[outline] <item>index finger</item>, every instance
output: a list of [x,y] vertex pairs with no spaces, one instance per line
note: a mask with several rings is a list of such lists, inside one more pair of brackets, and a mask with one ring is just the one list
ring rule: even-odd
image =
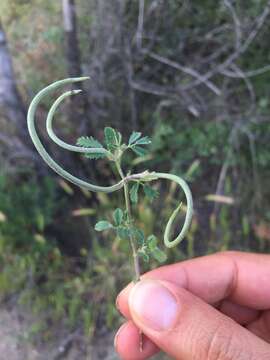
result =
[[[258,310],[262,310],[270,308],[270,255],[228,251],[185,261],[171,265],[161,267],[145,274],[142,278],[158,279],[168,281],[184,288],[208,303],[213,305],[225,299],[229,300],[237,304]],[[128,305],[128,297],[132,284],[129,284],[119,295],[117,299],[117,306],[121,312],[125,315],[129,314]]]

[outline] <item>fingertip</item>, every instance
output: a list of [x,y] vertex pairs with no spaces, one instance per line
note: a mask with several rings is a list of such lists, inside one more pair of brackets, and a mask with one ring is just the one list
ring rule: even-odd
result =
[[[158,347],[149,339],[145,336],[141,334],[139,330],[133,322],[129,321],[122,325],[118,331],[115,337],[114,344],[116,350],[122,360],[142,360],[147,359],[155,354],[159,352]],[[140,344],[141,340],[142,335],[142,348],[141,350]]]
[[118,310],[124,317],[128,319],[130,318],[130,314],[128,302],[129,295],[132,288],[134,286],[132,282],[131,284],[130,284],[120,292],[116,299],[116,307]]

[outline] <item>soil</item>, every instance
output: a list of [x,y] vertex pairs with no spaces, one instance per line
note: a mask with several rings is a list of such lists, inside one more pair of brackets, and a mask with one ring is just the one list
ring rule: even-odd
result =
[[[22,315],[17,308],[9,309],[2,305],[0,308],[0,360],[76,360],[115,360],[119,359],[114,349],[113,344],[114,333],[108,332],[99,337],[94,339],[90,345],[85,338],[77,333],[69,334],[65,334],[63,329],[58,333],[54,340],[44,344],[34,345],[29,336],[29,328],[31,328],[32,319],[25,315]],[[167,359],[169,358],[159,355],[154,359]]]

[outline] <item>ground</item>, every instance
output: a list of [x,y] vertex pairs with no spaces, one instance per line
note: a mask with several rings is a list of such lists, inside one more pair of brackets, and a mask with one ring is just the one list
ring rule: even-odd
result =
[[[37,345],[34,345],[29,338],[30,316],[23,315],[16,307],[12,308],[2,305],[0,308],[0,360],[69,360],[115,360],[119,359],[114,349],[113,344],[114,332],[109,332],[105,333],[101,336],[93,340],[91,344],[86,343],[84,338],[77,333],[69,334],[63,334],[60,336],[56,336],[54,341]],[[158,356],[154,359],[165,359],[164,357]]]
[[118,359],[113,347],[113,334],[109,333],[101,339],[95,339],[92,345],[86,346],[84,342],[80,336],[74,334],[61,338],[57,339],[56,343],[52,342],[37,346],[33,345],[27,336],[29,335],[27,320],[21,316],[15,308],[11,310],[1,306],[0,311],[0,360],[56,360],[60,359],[73,360],[77,359],[88,360],[114,360]]

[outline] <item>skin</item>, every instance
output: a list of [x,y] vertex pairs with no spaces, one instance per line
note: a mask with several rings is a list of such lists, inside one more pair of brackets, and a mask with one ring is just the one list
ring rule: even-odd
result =
[[[161,350],[166,352],[172,359],[187,360],[262,360],[270,359],[270,264],[270,255],[235,252],[224,252],[197,258],[179,263],[158,268],[142,276],[142,282],[146,281],[165,288],[170,291],[181,305],[178,319],[174,327],[168,330],[158,331],[154,330],[135,312],[130,299],[136,285],[130,284],[120,293],[117,299],[117,307],[126,320],[118,332],[115,339],[115,347],[122,360],[136,360],[147,359]],[[144,333],[143,352],[139,350],[140,334],[139,329]],[[155,302],[155,294],[153,293],[153,306]],[[165,309],[157,309],[161,312]]]

